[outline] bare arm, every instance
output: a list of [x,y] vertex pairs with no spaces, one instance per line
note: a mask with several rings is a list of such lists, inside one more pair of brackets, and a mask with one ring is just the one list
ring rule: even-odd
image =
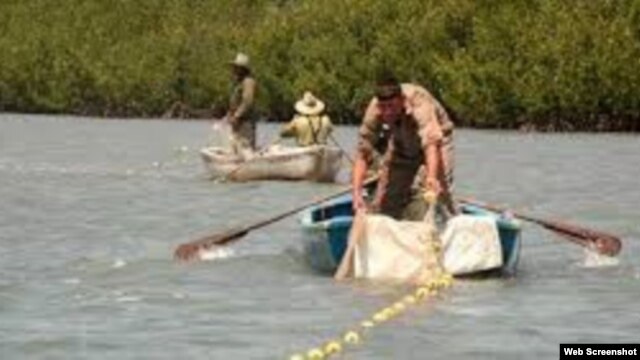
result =
[[416,95],[413,101],[413,107],[412,112],[418,126],[418,130],[422,145],[424,154],[425,176],[425,184],[428,191],[432,191],[438,194],[442,189],[443,184],[439,183],[439,174],[442,166],[439,155],[443,138],[443,132],[438,119],[437,108],[430,98],[425,96],[421,97]]
[[366,175],[368,168],[367,162],[359,150],[356,156],[355,161],[353,166],[352,175],[352,192],[354,204],[354,207],[358,208],[356,202],[363,200],[363,186]]
[[440,168],[439,158],[438,154],[439,148],[439,144],[436,142],[429,142],[426,147],[424,156],[425,162],[426,174],[425,183],[428,191],[434,191],[437,195],[441,190],[441,185],[438,181],[438,172]]
[[377,136],[380,125],[377,117],[375,101],[372,101],[368,107],[359,130],[358,146],[352,172],[352,190],[354,211],[365,209],[365,203],[363,197],[363,189],[362,189],[369,166],[369,164],[372,160],[374,148],[374,143]]

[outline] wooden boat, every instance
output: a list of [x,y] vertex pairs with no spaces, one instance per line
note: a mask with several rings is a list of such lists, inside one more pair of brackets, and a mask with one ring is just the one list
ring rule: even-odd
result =
[[276,145],[259,152],[249,154],[242,156],[231,153],[227,150],[219,147],[208,147],[201,149],[200,154],[212,178],[222,178],[233,181],[268,180],[302,180],[324,182],[333,182],[341,167],[342,151],[334,147],[319,145],[307,147],[285,147]]
[[[342,258],[347,246],[349,231],[353,220],[352,201],[351,196],[347,195],[329,202],[313,207],[302,213],[300,220],[303,231],[305,235],[304,240],[305,255],[312,268],[322,273],[334,273]],[[491,216],[496,220],[502,251],[503,265],[499,268],[482,271],[481,274],[496,274],[506,276],[511,276],[515,275],[521,247],[521,229],[517,220],[487,211],[481,208],[468,205],[463,205],[462,209],[463,213],[479,216]]]

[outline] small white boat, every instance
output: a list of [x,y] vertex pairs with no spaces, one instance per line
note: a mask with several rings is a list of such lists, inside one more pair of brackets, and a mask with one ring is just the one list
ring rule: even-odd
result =
[[302,180],[324,182],[333,182],[341,167],[343,153],[339,148],[321,145],[306,147],[289,147],[274,145],[262,151],[240,155],[234,154],[227,149],[219,147],[206,147],[200,150],[201,156],[212,178],[216,179],[220,178],[233,181],[268,180]]

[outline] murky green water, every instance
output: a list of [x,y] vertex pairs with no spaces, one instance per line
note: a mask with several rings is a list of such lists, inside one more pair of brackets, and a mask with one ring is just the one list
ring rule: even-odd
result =
[[[200,122],[134,120],[128,121],[0,114],[0,359],[266,359],[283,358],[337,336],[407,290],[362,283],[335,283],[310,271],[302,260],[299,235],[295,217],[254,232],[230,248],[230,258],[188,265],[172,262],[171,253],[177,244],[222,228],[257,220],[336,190],[339,185],[266,182],[239,184],[217,184],[207,181],[196,150],[208,140],[210,125]],[[462,130],[457,133],[457,191],[488,201],[509,204],[522,211],[568,219],[622,235],[625,247],[617,265],[596,265],[580,248],[532,225],[525,225],[520,272],[514,280],[461,281],[449,294],[375,330],[359,348],[344,353],[348,359],[526,359],[557,358],[560,342],[638,342],[640,279],[639,189],[640,137],[625,135],[547,135]],[[337,139],[348,148],[354,148],[355,127],[338,128]],[[268,125],[259,128],[263,144],[275,133],[276,127]]]

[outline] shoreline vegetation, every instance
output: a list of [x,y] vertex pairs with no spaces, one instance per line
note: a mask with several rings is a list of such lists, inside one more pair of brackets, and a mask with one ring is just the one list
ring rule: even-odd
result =
[[391,67],[401,79],[423,84],[445,103],[460,127],[514,129],[529,131],[640,131],[640,0],[517,0],[500,2],[484,0],[404,0],[393,4],[385,0],[225,0],[203,1],[177,0],[59,0],[41,1],[3,0],[0,5],[0,112],[46,113],[109,117],[213,118],[223,115],[231,84],[228,63],[238,51],[249,53],[259,85],[259,110],[269,121],[286,121],[291,117],[293,104],[305,90],[311,90],[328,103],[328,111],[336,123],[357,124],[371,92],[371,82],[380,67]]

